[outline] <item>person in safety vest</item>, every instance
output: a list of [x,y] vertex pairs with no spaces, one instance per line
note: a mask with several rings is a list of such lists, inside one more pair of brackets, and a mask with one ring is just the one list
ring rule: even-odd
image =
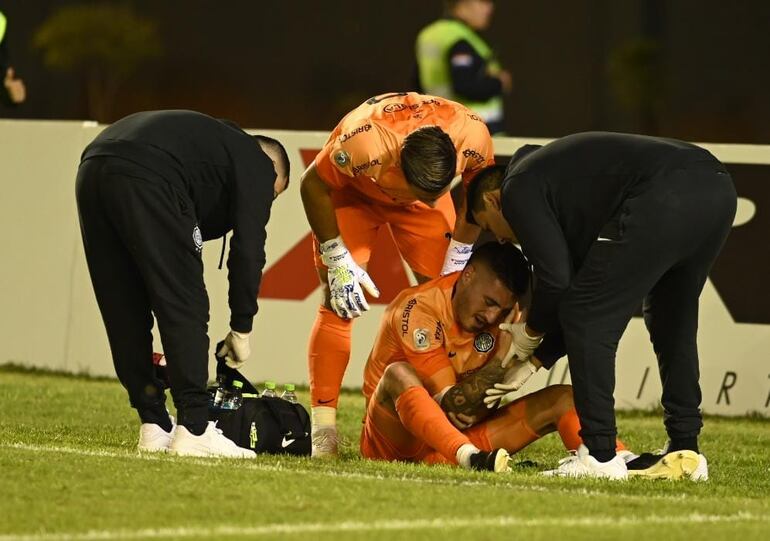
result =
[[425,27],[418,35],[416,42],[416,51],[418,86],[423,93],[445,97],[458,102],[471,109],[485,121],[492,135],[504,131],[503,94],[510,92],[512,85],[512,75],[500,66],[491,47],[478,33],[489,26],[494,8],[493,0],[445,0],[446,16]]

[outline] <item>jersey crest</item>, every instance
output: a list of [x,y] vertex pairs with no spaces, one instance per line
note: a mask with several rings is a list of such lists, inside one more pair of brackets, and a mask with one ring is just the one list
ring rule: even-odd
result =
[[484,332],[475,336],[474,343],[474,348],[477,352],[482,353],[486,353],[490,351],[494,347],[495,341],[494,337],[488,332]]

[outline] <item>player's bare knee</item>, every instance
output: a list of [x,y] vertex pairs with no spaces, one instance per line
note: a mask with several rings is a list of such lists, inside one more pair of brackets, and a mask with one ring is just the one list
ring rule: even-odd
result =
[[384,389],[391,398],[395,399],[401,394],[409,388],[415,386],[421,386],[422,384],[414,369],[409,363],[403,362],[397,362],[389,365],[383,373],[381,383],[383,383]]

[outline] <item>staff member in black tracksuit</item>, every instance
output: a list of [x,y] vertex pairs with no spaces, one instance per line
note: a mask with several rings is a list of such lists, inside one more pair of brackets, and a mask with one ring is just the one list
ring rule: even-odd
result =
[[[289,164],[285,149],[274,139],[249,135],[234,124],[191,111],[158,111],[133,114],[108,127],[85,149],[77,176],[77,200],[86,258],[99,307],[105,324],[116,371],[142,421],[139,448],[143,450],[171,450],[179,454],[248,457],[254,453],[234,446],[208,420],[207,404],[209,303],[203,277],[202,242],[232,233],[228,262],[230,329],[222,351],[231,366],[239,366],[250,354],[249,339],[265,257],[266,226],[274,198],[288,186]],[[167,362],[172,397],[178,410],[178,428],[166,410],[163,388],[155,378],[151,359],[153,314],[157,320]]]
[[[518,241],[534,267],[536,279],[528,322],[512,327],[519,359],[550,366],[564,354],[568,354],[576,406],[581,422],[583,443],[576,456],[551,473],[558,475],[626,478],[627,466],[615,452],[616,430],[614,412],[615,358],[618,342],[636,309],[644,299],[644,318],[657,356],[663,387],[662,402],[669,439],[666,461],[648,454],[629,464],[630,473],[678,477],[684,472],[694,479],[707,479],[707,463],[699,452],[697,439],[702,425],[697,346],[698,300],[710,269],[728,235],[737,208],[734,183],[722,164],[703,148],[675,140],[623,134],[594,132],[567,136],[542,147],[528,144],[515,154],[504,172],[492,169],[478,176],[468,195],[469,216],[503,240]],[[527,369],[493,392],[506,392],[521,385],[535,369]]]

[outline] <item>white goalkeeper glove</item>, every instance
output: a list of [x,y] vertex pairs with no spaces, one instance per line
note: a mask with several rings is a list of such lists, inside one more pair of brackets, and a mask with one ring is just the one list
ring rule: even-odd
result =
[[515,361],[506,372],[502,383],[495,383],[494,387],[485,391],[486,396],[483,400],[487,408],[491,409],[498,406],[508,394],[519,390],[524,384],[538,369],[530,360],[524,361]]
[[520,361],[525,361],[529,359],[542,341],[542,336],[534,337],[530,336],[526,331],[526,322],[519,322],[517,323],[501,323],[498,328],[504,331],[510,333],[512,338],[510,347],[502,362],[502,367],[505,369],[514,358]]
[[451,239],[445,257],[441,272],[442,276],[463,270],[472,254],[473,248],[473,244],[467,244]]
[[222,346],[218,352],[218,356],[224,357],[227,365],[234,369],[240,369],[248,358],[250,357],[251,351],[249,339],[250,333],[243,333],[231,330],[225,338]]
[[338,316],[349,319],[359,317],[363,312],[368,310],[369,306],[364,296],[361,286],[373,297],[379,297],[379,291],[367,272],[356,264],[340,236],[320,244],[321,259],[328,269],[327,277],[330,290],[330,301],[331,307]]

